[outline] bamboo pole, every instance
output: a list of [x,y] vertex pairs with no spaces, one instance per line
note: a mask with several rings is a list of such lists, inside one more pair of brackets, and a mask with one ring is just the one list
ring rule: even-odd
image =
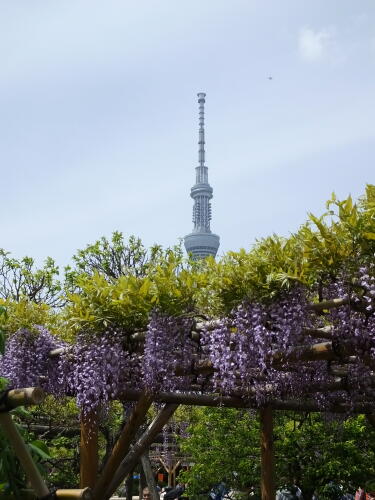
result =
[[260,409],[261,439],[261,496],[262,500],[274,500],[275,498],[274,467],[273,436],[273,416],[271,407],[268,406]]
[[152,403],[152,396],[144,391],[139,391],[138,402],[122,431],[112,451],[94,488],[94,498],[97,500],[102,500],[105,490],[115,473],[122,460],[128,451],[137,431],[142,423],[144,422],[148,411]]
[[44,392],[41,388],[37,387],[31,387],[27,388],[21,388],[9,390],[6,395],[5,399],[1,408],[2,411],[9,411],[15,408],[20,406],[37,405],[43,402],[46,396]]
[[349,298],[334,298],[334,299],[323,301],[317,303],[311,304],[307,307],[311,310],[316,312],[320,312],[324,310],[327,310],[340,307],[343,305],[347,305],[351,303]]
[[84,489],[71,489],[57,490],[55,493],[55,497],[56,499],[67,500],[71,500],[75,499],[82,500],[92,500],[92,492],[90,488],[86,488]]
[[[327,341],[314,344],[294,347],[286,351],[274,351],[269,357],[268,362],[276,369],[282,369],[287,362],[292,363],[308,361],[335,360],[339,360],[343,357],[355,354],[355,346],[350,342],[344,341],[334,345],[332,341]],[[212,362],[208,359],[195,360],[192,367],[186,368],[177,368],[174,374],[180,376],[198,374],[210,374],[214,372]],[[372,368],[375,364],[374,360],[369,356],[363,356],[362,361]]]
[[154,475],[152,470],[151,463],[149,458],[148,453],[144,453],[141,457],[141,462],[142,466],[145,476],[147,484],[148,487],[151,494],[151,499],[154,500],[158,500],[160,499]]
[[80,422],[81,433],[80,442],[80,488],[87,488],[85,487],[93,488],[97,479],[98,467],[98,411],[92,411],[86,414],[81,413]]
[[27,447],[17,429],[10,414],[5,412],[0,414],[0,423],[5,435],[10,442],[24,470],[29,481],[37,496],[41,498],[45,497],[49,495],[49,491],[41,476],[39,471],[35,464]]
[[304,328],[301,333],[305,336],[310,336],[316,338],[325,338],[330,339],[332,338],[333,328],[332,326],[324,326],[326,327],[318,328]]
[[179,404],[166,404],[160,411],[153,421],[128,453],[121,463],[113,477],[106,491],[101,500],[109,498],[126,476],[133,468],[142,455],[151,445],[155,436],[161,431],[163,427],[176,410]]

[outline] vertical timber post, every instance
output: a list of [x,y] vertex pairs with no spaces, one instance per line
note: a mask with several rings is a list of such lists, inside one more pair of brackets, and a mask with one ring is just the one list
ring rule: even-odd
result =
[[125,483],[126,495],[125,493],[126,499],[127,500],[132,500],[133,482],[133,471],[131,471],[131,472],[126,479]]
[[157,485],[152,468],[148,453],[146,453],[141,456],[141,462],[142,466],[145,476],[147,485],[151,494],[151,499],[154,500],[159,500],[159,494],[157,489]]
[[167,468],[166,468],[168,476],[168,487],[173,487],[173,470],[172,466]]
[[140,468],[139,466],[140,471],[139,476],[139,498],[140,500],[143,499],[143,489],[146,488],[147,485],[146,478],[141,462],[140,463]]
[[273,439],[273,415],[271,407],[268,406],[260,409],[260,419],[261,441],[261,500],[274,500],[276,492],[274,478],[274,462]]
[[80,439],[80,487],[83,488],[88,487],[93,488],[96,481],[98,472],[98,411],[93,411],[85,414],[81,412],[80,423],[80,428],[81,432]]

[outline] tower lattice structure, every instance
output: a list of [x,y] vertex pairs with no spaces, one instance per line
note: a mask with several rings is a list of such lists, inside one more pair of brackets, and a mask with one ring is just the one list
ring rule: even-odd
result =
[[187,252],[192,254],[194,259],[204,258],[208,256],[216,257],[220,242],[219,236],[211,232],[210,223],[212,218],[211,201],[213,194],[213,190],[208,181],[208,168],[205,164],[205,140],[204,117],[205,93],[198,93],[199,113],[199,138],[198,165],[196,168],[196,181],[194,185],[191,189],[191,196],[194,200],[193,213],[193,231],[184,238],[185,247]]

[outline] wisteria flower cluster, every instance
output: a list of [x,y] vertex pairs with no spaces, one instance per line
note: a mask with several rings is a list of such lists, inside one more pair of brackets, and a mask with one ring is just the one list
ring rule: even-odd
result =
[[271,304],[258,304],[244,303],[234,311],[230,320],[225,317],[213,331],[206,330],[202,338],[203,350],[212,362],[215,371],[213,377],[214,389],[223,394],[232,394],[239,393],[254,399],[260,405],[266,403],[269,399],[277,397],[283,398],[288,396],[299,397],[308,383],[316,379],[322,363],[307,367],[299,367],[298,371],[293,371],[286,361],[282,370],[276,369],[272,364],[274,354],[281,351],[285,352],[304,341],[303,329],[314,325],[314,318],[308,309],[308,302],[306,292],[300,287],[296,287]]
[[0,361],[0,372],[1,376],[8,379],[12,387],[22,387],[39,386],[49,391],[53,390],[57,374],[56,364],[49,356],[50,351],[65,345],[44,328],[40,326],[36,326],[34,331],[24,328],[17,331],[8,339],[5,352]]
[[144,387],[152,391],[165,390],[183,389],[188,387],[190,380],[188,376],[179,376],[175,374],[177,369],[183,370],[191,367],[193,355],[196,350],[196,345],[191,339],[191,331],[193,323],[192,318],[168,316],[162,314],[155,311],[151,317],[146,334],[142,367]]
[[120,331],[110,330],[94,340],[88,340],[87,336],[83,335],[78,338],[69,355],[60,357],[59,365],[60,383],[67,393],[72,393],[76,395],[78,405],[84,413],[95,410],[98,405],[105,405],[111,400],[116,398],[120,392],[136,382],[139,374],[137,359],[122,348],[122,335]]
[[[93,339],[83,334],[79,336],[75,344],[71,346],[59,341],[44,328],[36,327],[36,333],[26,329],[21,329],[11,336],[7,344],[6,350],[0,361],[0,374],[10,381],[11,386],[18,387],[39,386],[55,396],[76,395],[78,405],[84,413],[88,413],[96,409],[100,403],[103,407],[110,399],[115,399],[122,390],[139,384],[140,378],[140,365],[138,357],[123,350],[122,343],[122,335],[120,331],[112,330],[97,338]],[[58,358],[49,356],[51,351],[62,346],[64,350]]]

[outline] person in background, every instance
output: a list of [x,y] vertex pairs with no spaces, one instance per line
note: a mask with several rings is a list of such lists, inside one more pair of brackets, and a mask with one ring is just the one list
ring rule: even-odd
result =
[[151,495],[150,491],[148,487],[147,487],[142,490],[142,500],[151,500]]
[[183,494],[185,490],[185,486],[181,483],[178,483],[176,487],[168,491],[164,496],[164,500],[174,500],[180,498]]

